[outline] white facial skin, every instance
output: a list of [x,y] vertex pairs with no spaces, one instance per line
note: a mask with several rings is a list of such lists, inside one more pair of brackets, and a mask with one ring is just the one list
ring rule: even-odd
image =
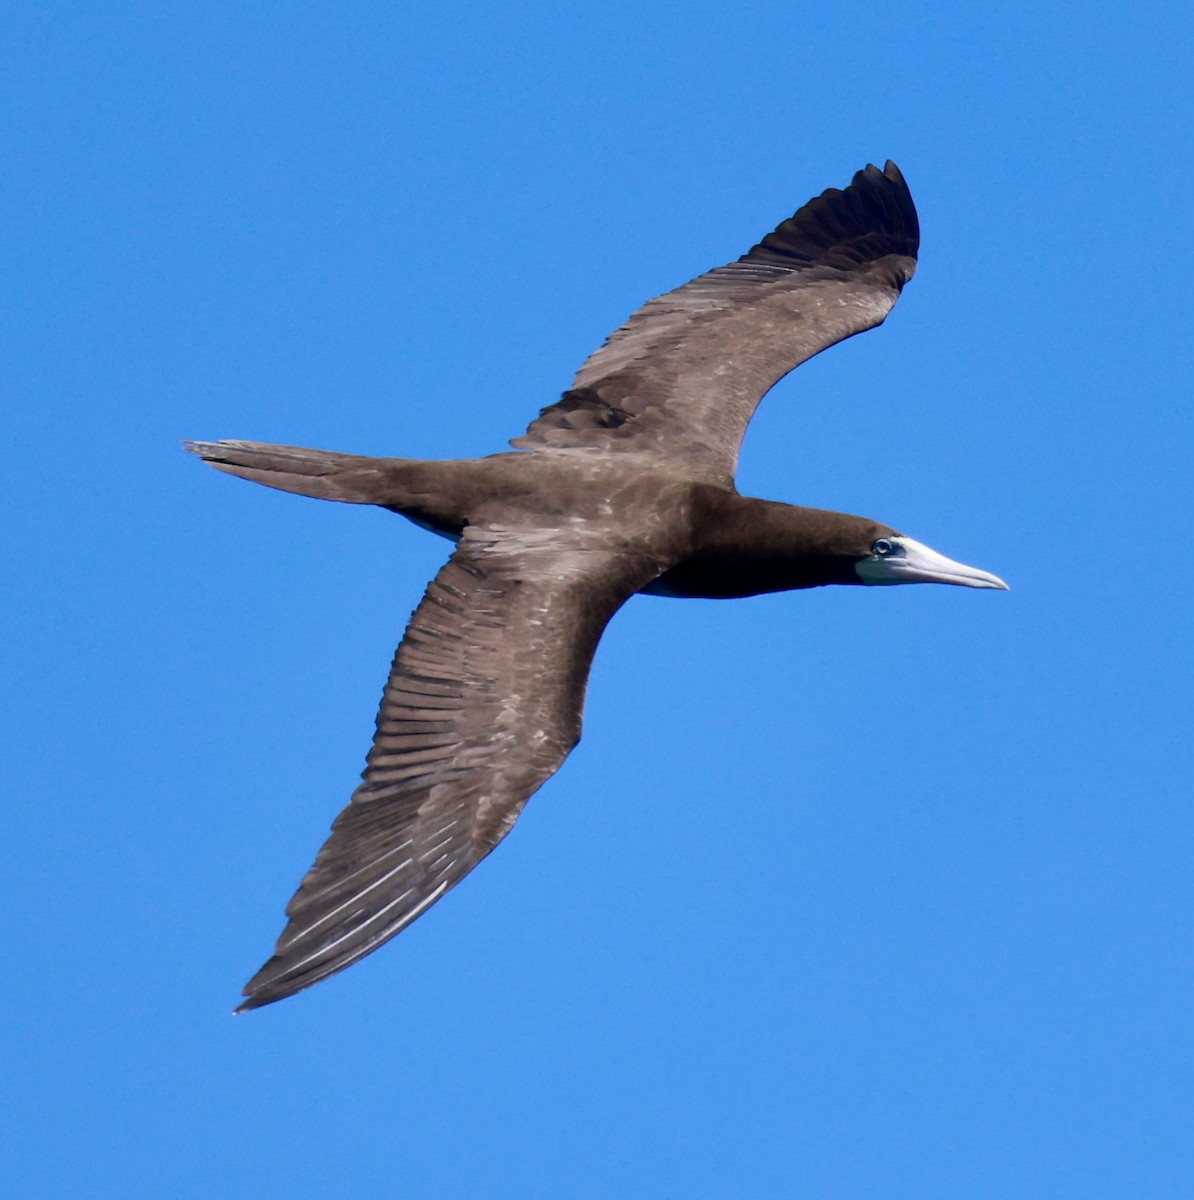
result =
[[1009,586],[997,576],[949,559],[912,538],[894,535],[876,540],[871,555],[856,564],[856,571],[863,582],[869,585],[890,585],[910,583],[935,583],[1004,590]]

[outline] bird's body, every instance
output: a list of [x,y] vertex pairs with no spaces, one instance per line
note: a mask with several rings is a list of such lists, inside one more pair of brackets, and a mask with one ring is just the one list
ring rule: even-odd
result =
[[303,495],[386,507],[457,544],[416,610],[391,668],[363,780],[288,907],[290,920],[271,959],[247,986],[245,1008],[273,1002],[342,969],[396,934],[462,878],[508,832],[529,796],[556,770],[577,740],[590,662],[604,627],[620,606],[637,592],[674,597],[730,598],[830,584],[941,582],[1003,588],[995,577],[951,561],[874,520],[739,496],[732,482],[739,444],[760,397],[787,371],[823,348],[881,322],[913,271],[918,240],[915,209],[899,171],[866,167],[845,191],[831,190],[813,200],[744,257],[646,305],[583,365],[570,391],[537,418],[511,451],[480,459],[440,462],[374,458],[246,442],[194,443],[189,448],[228,473]]

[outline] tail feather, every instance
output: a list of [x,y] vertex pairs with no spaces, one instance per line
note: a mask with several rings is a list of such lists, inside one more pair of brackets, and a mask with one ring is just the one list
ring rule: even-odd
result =
[[283,491],[306,496],[349,503],[385,503],[386,466],[394,466],[394,461],[306,448],[244,441],[222,440],[217,442],[183,442],[184,447],[218,470]]

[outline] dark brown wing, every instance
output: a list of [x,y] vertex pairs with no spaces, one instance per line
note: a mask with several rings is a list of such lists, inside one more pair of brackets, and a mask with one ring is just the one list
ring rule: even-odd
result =
[[341,970],[395,935],[465,876],[508,832],[528,798],[558,768],[579,737],[584,693],[593,653],[606,623],[619,606],[656,572],[643,558],[615,552],[599,533],[483,529],[472,525],[466,531],[455,553],[431,583],[398,649],[382,699],[374,742],[361,783],[287,908],[289,920],[272,957],[247,985],[242,1010],[274,1002]]
[[914,271],[919,242],[918,218],[907,186],[894,162],[881,171],[872,165],[857,173],[847,190],[830,189],[808,203],[738,261],[709,272],[643,306],[586,361],[561,401],[545,409],[513,446],[529,449],[623,450],[661,459],[682,460],[695,475],[723,484],[731,482],[742,437],[759,402],[768,389],[793,368],[830,345],[882,323]]

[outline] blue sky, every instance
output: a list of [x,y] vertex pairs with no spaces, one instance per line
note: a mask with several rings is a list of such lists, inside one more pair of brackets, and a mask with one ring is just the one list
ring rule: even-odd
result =
[[[5,185],[0,200],[5,419],[3,555],[7,962],[2,994],[8,1195],[223,1196],[1074,1198],[1187,1196],[1194,1167],[1192,1098],[1191,535],[1191,17],[1187,4],[914,5],[489,5],[7,4],[2,18]],[[770,395],[747,437],[738,483],[745,493],[870,515],[1009,580],[1010,594],[944,588],[832,589],[732,603],[633,600],[608,629],[591,681],[584,742],[482,869],[382,952],[297,999],[231,1020],[238,989],[272,948],[286,899],[357,780],[389,654],[446,545],[393,516],[274,494],[207,471],[178,448],[181,438],[240,437],[410,457],[494,453],[566,385],[579,361],[641,301],[741,252],[811,195],[888,156],[904,168],[922,216],[922,265],[888,324],[807,364]]]

